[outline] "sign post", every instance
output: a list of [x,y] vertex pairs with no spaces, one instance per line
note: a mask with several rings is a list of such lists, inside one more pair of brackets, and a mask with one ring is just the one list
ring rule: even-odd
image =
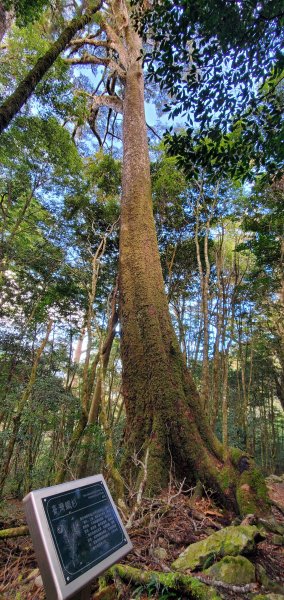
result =
[[31,492],[24,499],[24,509],[48,600],[66,600],[70,598],[77,600],[89,600],[90,594],[90,582],[96,577],[127,554],[133,547],[102,475],[94,476]]

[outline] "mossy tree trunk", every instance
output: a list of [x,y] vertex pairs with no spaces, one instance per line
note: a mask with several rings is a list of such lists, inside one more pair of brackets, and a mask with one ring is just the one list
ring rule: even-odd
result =
[[6,11],[4,7],[2,2],[0,0],[0,40],[1,42],[6,32]]
[[[174,467],[177,476],[199,479],[216,491],[223,502],[235,509],[238,501],[242,504],[241,511],[245,512],[244,501],[252,507],[252,498],[259,493],[255,482],[250,486],[250,467],[248,459],[242,464],[241,453],[237,452],[234,458],[235,466],[229,457],[224,464],[222,447],[210,429],[197,391],[191,375],[187,368],[172,325],[163,280],[152,208],[150,171],[147,136],[144,112],[143,72],[139,58],[141,50],[140,41],[136,33],[129,28],[127,38],[129,59],[125,82],[123,113],[123,185],[120,242],[120,314],[122,337],[123,386],[127,416],[126,442],[128,455],[127,473],[130,467],[132,455],[150,449],[148,467],[148,487],[154,491],[168,484],[170,467]],[[236,502],[236,491],[241,481],[241,470],[246,471],[246,482]],[[263,487],[260,493],[266,495]]]
[[[136,35],[131,63],[128,68],[125,85],[123,132],[124,149],[123,168],[123,189],[120,242],[120,315],[122,331],[123,388],[125,399],[128,425],[127,432],[127,443],[129,456],[138,452],[150,444],[150,458],[148,470],[149,487],[158,487],[166,485],[172,460],[180,474],[195,473],[211,483],[212,478],[216,479],[218,471],[222,466],[222,448],[210,431],[192,378],[187,369],[172,326],[163,280],[152,209],[149,157],[144,110],[144,97],[142,68],[139,60],[140,42]],[[133,39],[136,34],[132,32]]]
[[[237,508],[237,503],[242,505],[242,513],[247,511],[249,502],[258,494],[256,482],[259,474],[254,474],[254,481],[250,485],[250,466],[248,458],[242,462],[242,453],[237,451],[224,462],[223,449],[210,428],[195,385],[179,346],[172,324],[165,292],[152,207],[150,168],[144,106],[144,88],[141,58],[141,40],[132,27],[130,17],[124,0],[112,0],[106,23],[104,15],[100,18],[100,25],[107,37],[107,41],[102,41],[102,45],[115,48],[118,56],[116,72],[124,91],[123,99],[110,95],[93,96],[93,109],[106,106],[123,113],[123,170],[120,242],[119,292],[123,373],[123,391],[127,416],[125,474],[134,483],[138,474],[132,457],[138,454],[142,461],[148,449],[147,482],[150,491],[155,492],[167,485],[171,467],[177,476],[200,480],[215,490],[223,502],[233,508]],[[102,57],[85,54],[68,60],[71,64],[100,64]],[[242,493],[237,494],[237,488],[243,484],[241,470],[246,474]],[[84,39],[73,42],[79,46],[93,41]]]

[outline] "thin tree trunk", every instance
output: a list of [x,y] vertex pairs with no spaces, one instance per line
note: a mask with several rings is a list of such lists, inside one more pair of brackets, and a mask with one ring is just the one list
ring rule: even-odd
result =
[[186,361],[186,363],[188,359],[187,354],[186,339],[184,321],[185,306],[185,302],[183,298],[182,302],[182,306],[181,308],[179,304],[173,304],[172,302],[172,306],[177,322],[179,343]]
[[97,281],[100,267],[100,262],[104,254],[108,235],[112,232],[116,224],[115,222],[103,237],[92,259],[92,272],[91,283],[88,302],[88,307],[86,323],[86,327],[88,338],[83,373],[83,379],[81,403],[81,415],[73,431],[67,451],[56,476],[56,483],[62,483],[66,475],[71,459],[81,440],[88,422],[88,416],[90,408],[90,400],[92,393],[98,361],[98,356],[95,359],[89,373],[89,368],[91,355],[93,319],[94,315],[93,308],[96,292]]
[[212,408],[211,425],[214,431],[218,415],[220,398],[221,381],[220,380],[220,345],[222,326],[223,319],[222,310],[222,297],[221,274],[223,259],[223,234],[219,241],[216,253],[217,288],[217,295],[216,310],[217,314],[216,319],[216,333],[214,345],[213,362],[212,394]]
[[107,414],[106,406],[105,383],[105,371],[103,363],[103,359],[101,359],[100,372],[101,405],[101,412],[100,419],[106,438],[106,471],[113,483],[115,500],[120,503],[124,501],[124,485],[123,480],[115,464],[115,457],[112,438],[112,433],[110,420]]
[[276,458],[277,444],[276,437],[275,420],[274,407],[273,390],[269,393],[270,399],[270,413],[271,435],[271,471],[274,472],[276,464]]
[[117,289],[116,287],[112,301],[112,308],[107,330],[107,335],[101,351],[99,355],[100,370],[97,378],[95,388],[91,402],[85,431],[82,438],[83,446],[78,463],[78,476],[81,477],[85,476],[87,470],[89,455],[89,450],[93,436],[92,426],[97,422],[102,400],[102,383],[105,379],[106,374],[113,342],[116,332],[116,327],[118,320],[118,314],[116,308],[116,299]]
[[[210,271],[211,270],[209,256],[209,239],[210,227],[214,211],[216,204],[219,185],[217,185],[214,195],[214,199],[210,208],[204,206],[204,200],[203,181],[199,186],[199,195],[195,212],[196,219],[195,234],[195,242],[197,259],[202,299],[203,336],[203,349],[202,366],[201,389],[200,395],[205,411],[209,416],[210,381],[209,358],[209,293]],[[207,217],[203,245],[204,251],[205,271],[202,265],[199,240],[200,226],[200,214],[202,209],[210,212]]]
[[208,307],[209,279],[210,271],[210,266],[208,254],[208,240],[210,220],[207,221],[204,242],[205,272],[204,274],[201,258],[199,239],[199,228],[201,205],[200,199],[201,199],[203,193],[202,184],[201,182],[200,193],[195,212],[196,223],[195,226],[195,242],[198,268],[200,280],[202,309],[203,331],[203,344],[202,365],[201,388],[201,400],[205,411],[208,412],[209,384],[209,330]]
[[249,373],[249,377],[247,389],[247,404],[245,412],[245,419],[246,441],[246,448],[249,453],[251,453],[251,440],[249,435],[248,412],[250,404],[251,398],[251,391],[253,371],[254,346],[254,339],[252,334],[250,341],[250,352]]
[[9,468],[13,452],[20,426],[21,418],[24,409],[29,401],[34,385],[36,378],[37,371],[40,359],[48,341],[51,330],[54,322],[50,319],[47,326],[46,334],[39,347],[36,352],[28,384],[22,396],[19,401],[16,412],[13,418],[13,429],[7,446],[6,453],[2,466],[0,480],[0,496],[2,493],[3,489],[9,470]]

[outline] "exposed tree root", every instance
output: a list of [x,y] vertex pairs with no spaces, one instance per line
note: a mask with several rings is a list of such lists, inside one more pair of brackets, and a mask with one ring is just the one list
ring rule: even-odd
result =
[[24,536],[29,535],[29,530],[27,526],[19,526],[21,527],[16,527],[3,530],[0,531],[0,539],[4,539],[14,537]]
[[116,600],[117,596],[117,591],[116,586],[113,584],[103,588],[99,591],[93,595],[93,600]]
[[209,579],[206,578],[201,575],[197,575],[197,579],[207,585],[211,584],[210,583],[214,586],[219,587],[223,589],[228,590],[235,593],[246,593],[256,591],[258,587],[258,583],[251,583],[243,585],[235,585],[229,584],[219,580]]
[[128,582],[141,585],[142,584],[146,586],[150,583],[152,585],[156,584],[157,588],[166,588],[175,590],[189,594],[188,598],[191,598],[197,600],[221,600],[217,592],[211,587],[201,582],[196,578],[179,573],[172,572],[168,573],[163,573],[155,571],[145,571],[126,565],[118,564],[107,571],[113,579],[118,574],[121,579]]

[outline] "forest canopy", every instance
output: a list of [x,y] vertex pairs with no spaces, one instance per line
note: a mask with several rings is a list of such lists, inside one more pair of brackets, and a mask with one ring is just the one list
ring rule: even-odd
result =
[[[22,496],[32,488],[100,471],[106,474],[117,497],[125,499],[126,485],[136,489],[147,456],[147,491],[155,493],[168,484],[169,475],[210,486],[219,502],[244,514],[267,500],[262,482],[258,489],[258,466],[267,474],[280,471],[284,453],[283,230],[283,12],[282,2],[229,2],[222,0],[183,2],[132,3],[130,8],[123,2],[2,2],[0,6],[5,18],[1,49],[0,93],[1,231],[0,247],[1,283],[1,418],[0,441],[2,450],[1,493]],[[144,119],[144,75],[148,118]],[[243,456],[248,467],[242,473]]]

